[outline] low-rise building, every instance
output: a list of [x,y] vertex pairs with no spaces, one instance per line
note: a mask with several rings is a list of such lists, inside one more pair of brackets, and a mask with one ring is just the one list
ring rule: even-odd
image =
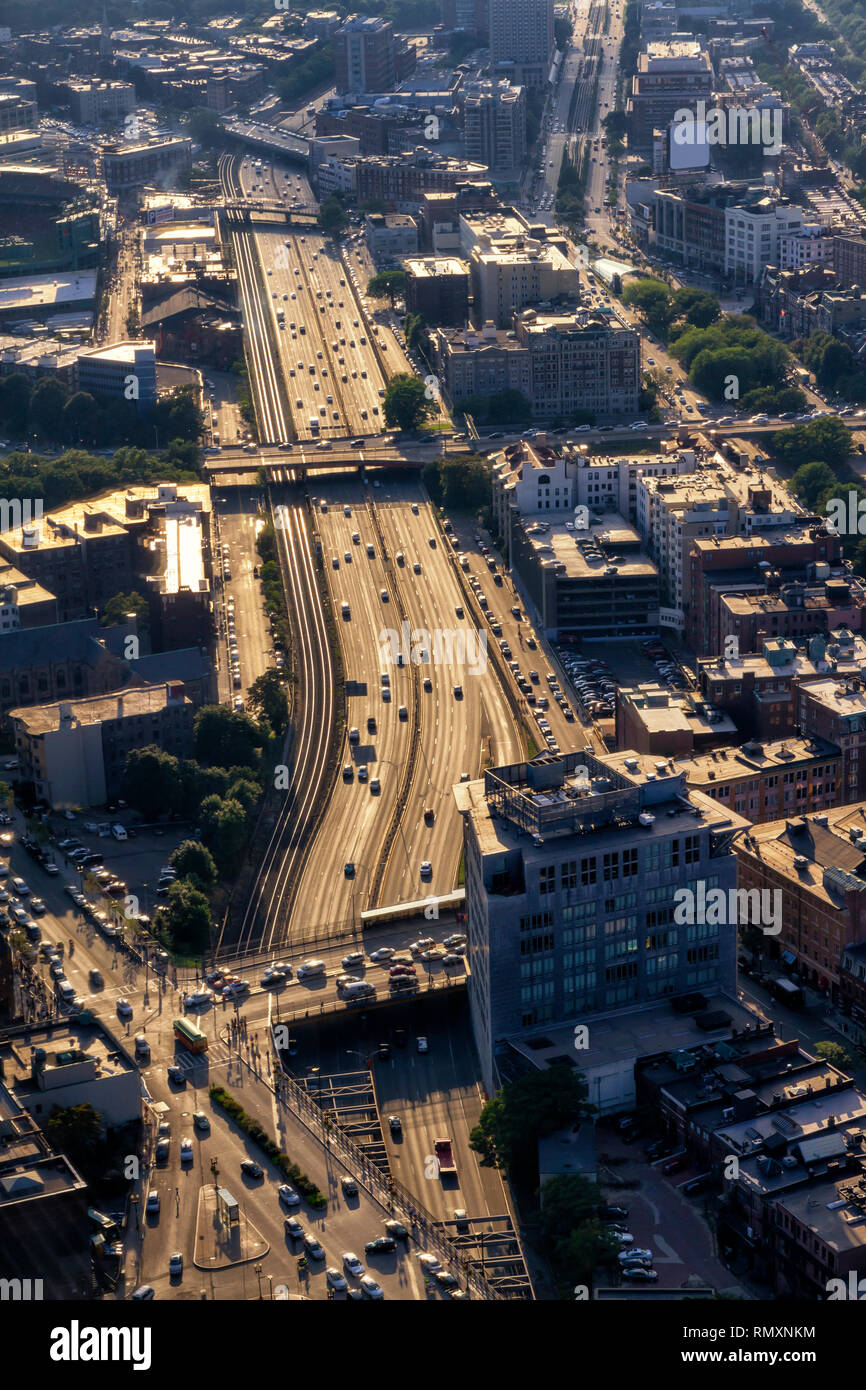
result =
[[817,738],[794,736],[768,743],[749,741],[734,748],[724,747],[693,755],[685,761],[677,761],[677,770],[685,772],[688,785],[701,791],[756,823],[776,819],[781,816],[822,811],[838,804],[843,780],[842,754],[838,746]]
[[36,795],[56,810],[101,805],[119,795],[127,755],[134,749],[155,745],[181,759],[192,755],[194,708],[179,682],[160,687],[141,687],[94,699],[65,701],[10,710],[8,717],[13,730],[21,779],[34,784]]
[[610,326],[610,321],[580,312],[543,312],[528,310],[514,316],[514,329],[497,328],[493,321],[485,321],[480,331],[472,328],[439,329],[434,336],[434,348],[444,394],[450,405],[457,405],[475,395],[493,395],[510,388],[522,391],[536,419],[568,419],[585,410],[597,416],[629,415],[637,410],[639,387],[639,340],[632,330]]
[[101,155],[103,174],[108,191],[113,194],[122,193],[156,181],[163,184],[176,180],[188,172],[191,167],[193,141],[182,137],[167,137],[150,143],[125,145],[107,144],[102,146]]
[[817,723],[842,733],[835,717],[820,715],[818,702],[810,701],[807,712],[816,725],[808,730],[802,727],[801,688],[828,678],[841,687],[860,676],[866,657],[866,643],[860,635],[839,629],[825,636],[821,634],[809,639],[803,647],[782,639],[765,639],[759,652],[747,655],[700,658],[697,663],[698,684],[704,699],[731,715],[744,736],[766,741],[781,738],[792,733],[796,727],[841,746],[841,738],[828,735]]
[[111,399],[133,401],[139,413],[147,413],[157,402],[155,347],[154,342],[123,341],[103,346],[80,354],[78,362],[78,378],[80,390]]
[[99,125],[121,122],[136,106],[135,86],[131,83],[117,80],[103,81],[75,81],[64,84],[69,97],[73,121],[82,125]]
[[735,837],[734,848],[738,863],[738,888],[780,894],[779,932],[758,936],[762,953],[789,970],[803,983],[836,1000],[839,990],[842,949],[866,942],[866,807],[861,800],[808,815],[795,815],[757,825]]
[[[803,584],[810,593],[822,582],[831,586],[827,594],[828,610],[848,608],[848,602],[837,583],[848,583],[855,606],[859,606],[858,585],[843,562],[840,537],[807,516],[802,521],[778,531],[768,530],[760,534],[715,536],[694,539],[687,557],[685,596],[686,643],[700,656],[721,653],[729,636],[736,633],[736,627],[727,626],[734,616],[721,608],[727,593],[770,597],[792,584]],[[760,648],[741,640],[740,653]],[[750,619],[743,617],[744,637],[752,626]],[[800,622],[793,609],[790,623],[795,627]],[[755,611],[755,630],[764,623]],[[780,630],[789,621],[779,618]],[[770,635],[785,636],[782,631]]]
[[411,216],[394,213],[372,213],[365,216],[365,230],[369,249],[376,263],[384,267],[397,265],[406,257],[418,251],[418,225]]
[[[643,550],[637,530],[616,513],[606,513],[578,532],[572,522],[555,519],[525,520],[514,512],[507,518],[511,565],[518,571],[536,607],[545,633],[554,639],[578,637],[582,640],[624,638],[644,633],[658,625],[659,581],[657,568]],[[518,469],[525,474],[528,468],[523,463]]]
[[405,301],[407,313],[421,315],[429,326],[465,326],[469,315],[470,270],[467,262],[456,257],[431,256],[427,257],[408,257],[404,260],[405,282]]
[[635,687],[618,686],[615,711],[617,748],[664,757],[689,756],[695,751],[738,741],[739,732],[733,720],[722,710],[691,692],[674,692],[659,684],[647,684]]

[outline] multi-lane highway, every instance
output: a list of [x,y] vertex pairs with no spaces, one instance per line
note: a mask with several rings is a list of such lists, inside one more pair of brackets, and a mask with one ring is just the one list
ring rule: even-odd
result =
[[477,647],[477,632],[469,616],[457,617],[464,598],[455,580],[454,566],[423,490],[410,480],[377,488],[344,482],[320,483],[314,503],[332,606],[341,640],[346,694],[346,723],[338,777],[314,847],[306,862],[293,913],[290,941],[356,925],[363,909],[447,892],[456,885],[462,834],[450,790],[463,774],[476,775],[486,760],[516,757],[521,746],[493,670]]

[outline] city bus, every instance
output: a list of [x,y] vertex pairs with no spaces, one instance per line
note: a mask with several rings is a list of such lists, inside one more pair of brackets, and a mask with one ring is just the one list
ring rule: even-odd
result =
[[191,1020],[184,1018],[176,1018],[173,1024],[175,1039],[193,1053],[201,1053],[207,1051],[208,1041],[206,1034]]

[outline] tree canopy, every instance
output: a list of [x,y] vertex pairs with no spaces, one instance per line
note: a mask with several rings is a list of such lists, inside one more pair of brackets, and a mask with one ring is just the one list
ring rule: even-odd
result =
[[483,1107],[479,1122],[470,1135],[470,1146],[490,1161],[507,1168],[537,1169],[537,1140],[563,1127],[575,1124],[593,1110],[586,1102],[587,1091],[583,1076],[571,1068],[559,1065],[526,1075],[507,1083]]
[[202,707],[195,716],[194,727],[194,746],[196,758],[206,764],[227,767],[237,764],[255,766],[257,761],[256,751],[263,743],[261,731],[256,723],[247,715],[219,705]]
[[216,881],[217,873],[215,862],[208,848],[197,840],[185,840],[170,854],[169,863],[177,872],[179,878],[195,880],[195,885],[205,891],[213,887]]
[[437,412],[436,402],[428,398],[424,382],[416,376],[402,373],[391,377],[387,385],[383,408],[385,421],[389,427],[395,427],[405,431],[415,430],[428,416]]

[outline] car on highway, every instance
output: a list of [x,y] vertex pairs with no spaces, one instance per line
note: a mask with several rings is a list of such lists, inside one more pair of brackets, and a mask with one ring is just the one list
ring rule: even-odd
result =
[[304,1235],[304,1229],[300,1221],[295,1217],[288,1217],[284,1219],[284,1231],[291,1239],[302,1239]]
[[402,1122],[399,1116],[391,1115],[388,1118],[389,1127],[393,1135],[398,1135],[402,1134]]
[[395,949],[391,947],[380,947],[369,953],[370,960],[376,962],[388,961],[395,955]]
[[183,1271],[183,1253],[176,1251],[169,1256],[169,1272],[170,1278],[179,1277]]
[[355,874],[355,864],[351,861],[347,861],[344,865],[344,876],[347,878],[354,878]]
[[432,878],[433,872],[431,861],[422,861],[419,872],[422,880],[428,880]]
[[261,985],[265,988],[284,983],[286,978],[283,971],[270,967],[263,974],[260,981]]
[[358,1186],[356,1180],[349,1175],[343,1175],[340,1180],[341,1188],[345,1197],[357,1197],[359,1194]]
[[363,965],[365,958],[363,952],[359,951],[349,953],[342,958],[341,964],[347,970],[351,970],[358,966]]
[[437,1257],[428,1252],[419,1252],[417,1258],[425,1272],[433,1273],[442,1268],[441,1263]]
[[342,1262],[344,1267],[351,1276],[358,1277],[364,1276],[365,1271],[364,1266],[357,1256],[354,1252],[344,1252],[342,1256]]
[[146,1213],[159,1216],[160,1211],[160,1196],[158,1191],[151,1189],[148,1193],[146,1201]]

